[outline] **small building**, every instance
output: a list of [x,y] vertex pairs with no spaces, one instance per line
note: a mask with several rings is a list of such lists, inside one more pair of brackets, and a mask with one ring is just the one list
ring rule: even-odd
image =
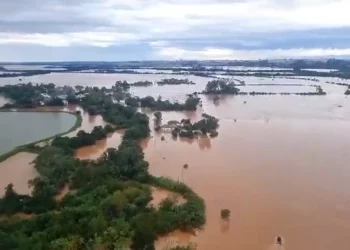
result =
[[62,87],[57,87],[55,91],[55,93],[57,96],[62,95],[72,96],[75,95],[76,92],[74,87],[68,86],[64,86]]
[[87,94],[80,94],[76,95],[76,97],[77,99],[81,99],[87,96],[85,95]]
[[63,100],[67,100],[68,96],[67,94],[60,94],[62,95],[57,95],[57,98]]
[[40,100],[38,101],[41,101],[45,103],[51,101],[52,99],[53,98],[49,95],[45,93],[41,93],[39,98]]

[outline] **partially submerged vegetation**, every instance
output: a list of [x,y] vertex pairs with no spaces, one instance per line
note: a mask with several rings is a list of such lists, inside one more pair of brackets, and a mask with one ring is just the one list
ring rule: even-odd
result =
[[295,92],[297,93],[289,92],[282,92],[278,93],[274,92],[264,92],[258,91],[244,92],[242,91],[238,88],[236,87],[242,86],[229,81],[226,79],[216,79],[218,80],[209,81],[204,91],[203,90],[203,94],[214,94],[216,95],[221,94],[242,95],[296,95],[326,95],[326,93],[322,88],[322,87],[318,85],[314,85],[315,89],[316,88],[315,92]]
[[344,94],[346,95],[350,95],[350,85],[345,92]]
[[210,81],[208,82],[204,91],[204,94],[238,94],[240,91],[233,82],[229,83],[226,79],[218,79],[220,80],[216,80]]
[[[202,114],[202,119],[198,121],[193,123],[188,119],[182,119],[181,122],[177,121],[171,121],[166,125],[160,127],[163,128],[168,128],[172,129],[171,132],[173,137],[178,137],[176,136],[184,137],[193,138],[200,135],[204,135],[204,136],[208,134],[212,137],[216,137],[218,135],[217,128],[219,127],[218,120],[218,119],[212,116],[206,114]],[[186,169],[188,167],[187,163],[186,165]]]
[[[97,161],[83,161],[75,158],[73,150],[77,147],[103,137],[111,128],[96,127],[92,133],[79,132],[77,136],[72,138],[56,138],[51,145],[41,150],[39,155],[35,161],[35,167],[41,175],[30,182],[33,187],[32,195],[20,195],[15,192],[11,183],[7,186],[5,195],[0,201],[0,214],[10,215],[18,213],[34,214],[36,215],[25,220],[8,219],[0,222],[0,248],[5,250],[10,249],[106,249],[154,249],[154,242],[159,235],[163,235],[178,229],[185,230],[191,230],[202,227],[205,222],[205,208],[204,201],[188,187],[184,184],[164,178],[158,178],[151,176],[148,172],[148,164],[144,159],[143,153],[138,140],[149,136],[149,121],[147,116],[138,112],[133,108],[114,103],[96,102],[94,104],[98,113],[116,128],[126,128],[121,145],[116,149],[108,149]],[[181,205],[169,199],[164,200],[158,209],[150,206],[151,196],[150,185],[169,190],[181,194],[187,201]],[[68,184],[75,192],[67,195],[60,201],[56,201],[55,196]]]
[[162,79],[162,80],[157,82],[158,85],[179,85],[184,84],[188,85],[192,85],[196,84],[192,81],[187,80],[189,79],[181,79],[172,78],[168,79]]
[[0,93],[14,102],[10,104],[6,104],[1,108],[33,108],[44,105],[49,106],[65,106],[68,102],[73,103],[76,101],[76,92],[74,88],[66,86],[62,87],[58,87],[51,83],[49,84],[39,84],[25,83],[27,84],[7,85],[0,87]]
[[57,137],[52,141],[51,145],[54,146],[62,148],[73,149],[71,150],[77,149],[81,147],[93,145],[99,140],[106,138],[108,134],[113,132],[116,130],[110,125],[106,125],[105,127],[99,126],[95,126],[90,134],[82,130],[79,131],[76,136],[71,138],[67,137]]
[[231,212],[229,209],[222,209],[221,212],[221,218],[224,219],[229,219]]

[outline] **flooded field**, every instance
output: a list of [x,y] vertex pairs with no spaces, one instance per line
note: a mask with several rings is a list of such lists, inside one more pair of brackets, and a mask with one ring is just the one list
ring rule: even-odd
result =
[[0,78],[0,85],[12,84],[16,84],[20,82],[18,78],[22,78],[22,83],[32,82],[33,83],[53,83],[59,86],[69,85],[73,86],[77,85],[86,86],[110,87],[114,85],[116,81],[124,81],[131,82],[142,81],[146,80],[154,82],[155,81],[159,81],[165,78],[188,79],[195,82],[202,82],[206,85],[208,78],[193,76],[178,75],[164,74],[152,74],[148,75],[138,74],[111,74],[89,73],[52,73],[48,74],[26,77],[9,78]]
[[22,194],[31,194],[32,189],[28,185],[28,181],[38,176],[38,173],[34,167],[33,161],[37,155],[35,154],[24,152],[22,152],[15,155],[0,163],[0,198],[5,194],[5,188],[8,184],[12,183],[14,185],[14,189],[17,193]]
[[[220,118],[219,136],[215,139],[201,138],[193,140],[181,139],[173,140],[169,133],[153,133],[153,137],[142,142],[146,159],[150,164],[150,173],[159,176],[167,176],[179,181],[183,181],[190,186],[205,199],[207,207],[207,223],[204,229],[196,236],[179,232],[160,239],[157,243],[159,249],[171,242],[191,241],[197,244],[199,250],[226,249],[272,249],[276,235],[281,235],[285,240],[285,248],[303,250],[315,249],[326,250],[334,248],[344,250],[348,249],[347,235],[350,229],[350,185],[348,181],[350,170],[347,166],[350,156],[346,151],[350,146],[350,136],[347,132],[350,122],[350,100],[344,96],[330,95],[318,97],[282,96],[267,96],[243,97],[221,96],[220,102],[215,104],[210,96],[202,97],[204,109],[196,112],[163,112],[163,122],[183,118],[200,119],[202,111]],[[220,212],[223,208],[231,209],[231,216],[228,222],[221,219]],[[92,159],[98,157],[92,147],[91,152]],[[183,164],[189,164],[188,169],[183,170]],[[98,152],[104,152],[100,144]],[[88,153],[84,154],[84,158],[89,158]],[[165,136],[165,141],[161,141],[161,136]]]
[[[277,234],[284,238],[285,249],[310,250],[349,249],[348,235],[350,231],[350,169],[347,164],[350,160],[350,135],[348,131],[350,124],[350,99],[343,95],[346,87],[327,84],[323,87],[328,92],[328,96],[221,96],[219,102],[214,102],[212,96],[202,96],[203,107],[196,112],[163,112],[163,122],[185,118],[200,119],[203,112],[219,118],[219,136],[213,139],[205,137],[192,140],[184,139],[173,140],[170,133],[156,133],[152,132],[152,136],[141,143],[152,174],[158,176],[167,176],[186,183],[204,198],[207,206],[207,224],[197,236],[187,233],[175,232],[157,241],[157,246],[160,250],[170,242],[194,242],[200,250],[225,249],[250,250],[273,250]],[[202,78],[196,85],[158,86],[131,89],[137,95],[163,95],[169,98],[183,98],[190,92],[203,90],[208,79]],[[77,157],[84,159],[96,159],[109,147],[118,147],[122,134],[115,133],[91,147],[83,148],[77,151]],[[326,78],[319,82],[300,80],[245,78],[246,83],[255,82],[259,83],[274,82],[311,85],[326,84]],[[89,131],[95,126],[105,124],[100,116],[91,117],[84,113],[82,129]],[[220,216],[221,209],[228,209],[232,212],[229,221],[222,220]],[[96,85],[113,84],[117,80],[128,80],[110,76],[107,82],[98,80]],[[67,83],[84,85],[83,81],[72,78]],[[152,80],[147,76],[139,75],[144,80]],[[89,79],[86,84],[94,84],[93,80]],[[188,164],[188,168],[184,169],[183,164]],[[161,136],[166,137],[163,142]]]
[[[267,249],[277,235],[282,235],[286,240],[286,249],[332,249],[335,245],[344,250],[348,248],[347,235],[350,228],[350,211],[348,179],[350,172],[346,164],[350,159],[346,151],[350,144],[350,136],[343,136],[350,123],[338,121],[336,125],[331,122],[320,125],[320,121],[309,122],[284,120],[262,121],[238,121],[222,120],[218,139],[206,139],[206,147],[201,146],[204,139],[187,142],[173,141],[168,135],[163,143],[158,136],[154,138],[155,142],[151,141],[145,149],[146,158],[150,164],[150,172],[158,176],[169,176],[177,180],[182,180],[204,197],[207,205],[207,225],[195,240],[200,249]],[[230,224],[220,219],[220,209],[231,209]],[[183,174],[182,167],[185,163],[190,166]],[[336,145],[328,143],[336,139]]]
[[48,65],[28,65],[16,64],[13,64],[9,65],[0,65],[3,67],[8,70],[14,70],[12,71],[21,70],[64,70],[64,68],[57,67],[53,67]]

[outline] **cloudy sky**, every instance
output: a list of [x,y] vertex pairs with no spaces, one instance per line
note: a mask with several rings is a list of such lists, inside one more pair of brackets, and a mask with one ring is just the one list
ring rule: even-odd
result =
[[350,0],[0,0],[0,61],[35,61],[96,60],[117,61],[121,60],[192,59],[253,59],[274,58],[350,56]]

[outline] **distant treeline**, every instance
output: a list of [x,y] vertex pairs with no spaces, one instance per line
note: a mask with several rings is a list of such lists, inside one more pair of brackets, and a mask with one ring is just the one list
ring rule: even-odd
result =
[[317,85],[312,85],[317,88],[315,92],[302,92],[298,93],[288,92],[283,92],[279,93],[273,92],[258,92],[260,91],[242,92],[238,87],[237,89],[238,86],[233,83],[223,79],[221,79],[217,80],[209,81],[205,89],[202,93],[205,94],[221,94],[242,95],[326,95],[326,91],[325,93],[322,87]]
[[[0,78],[15,77],[26,77],[30,76],[46,74],[49,74],[53,71],[49,70],[32,70],[24,71],[16,70],[16,73],[6,73],[0,74]],[[2,68],[1,70],[6,72],[6,70]]]

